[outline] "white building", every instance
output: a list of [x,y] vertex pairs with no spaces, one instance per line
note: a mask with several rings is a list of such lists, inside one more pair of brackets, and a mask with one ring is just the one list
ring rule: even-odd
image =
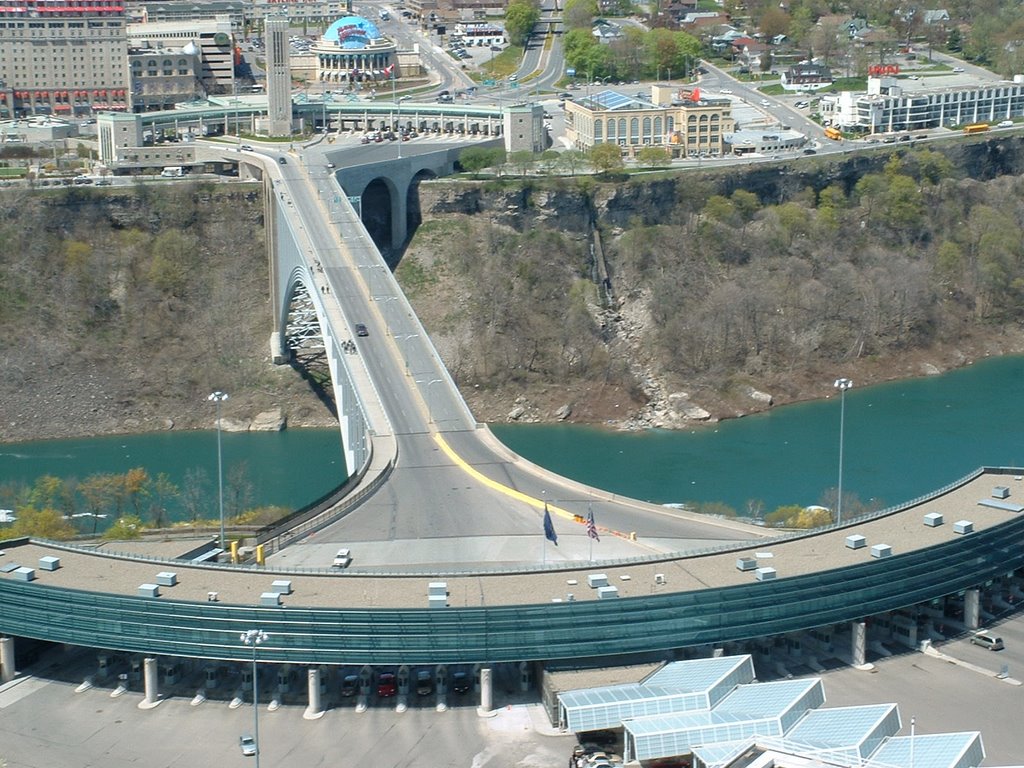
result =
[[153,111],[173,109],[175,104],[193,100],[206,95],[201,82],[201,56],[197,46],[191,42],[182,47],[135,50],[129,51],[129,60],[132,76],[133,111]]
[[234,85],[234,47],[231,18],[225,14],[211,19],[185,20],[157,22],[131,23],[127,24],[127,33],[132,49],[155,50],[170,48],[182,48],[191,43],[198,49],[200,56],[200,79],[207,92],[213,94],[230,94]]
[[819,107],[825,122],[847,130],[861,130],[868,133],[879,133],[959,126],[974,123],[989,123],[1024,116],[1024,78],[1016,76],[1013,82],[1006,81],[950,88],[934,89],[904,87],[903,80],[892,77],[868,78],[868,93],[843,92],[822,95]]

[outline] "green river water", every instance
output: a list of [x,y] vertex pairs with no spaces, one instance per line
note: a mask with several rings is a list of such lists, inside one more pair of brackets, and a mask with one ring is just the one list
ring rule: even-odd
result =
[[[722,501],[743,514],[752,500],[760,501],[765,512],[784,504],[813,505],[838,484],[840,400],[836,398],[778,408],[767,413],[689,430],[631,433],[568,425],[493,425],[494,433],[512,449],[534,462],[574,479],[624,495],[661,503]],[[1024,356],[991,359],[944,375],[850,390],[846,396],[843,489],[865,501],[886,505],[905,501],[954,480],[983,465],[1024,465],[1024,444],[1020,428],[1024,421]],[[209,501],[216,500],[216,432],[163,432],[144,435],[0,445],[0,481],[31,482],[41,474],[81,478],[100,472],[120,473],[142,465],[153,478],[162,471],[180,486],[188,470],[203,470]],[[304,506],[345,480],[338,430],[291,430],[278,433],[223,433],[225,476],[241,462],[256,505]]]

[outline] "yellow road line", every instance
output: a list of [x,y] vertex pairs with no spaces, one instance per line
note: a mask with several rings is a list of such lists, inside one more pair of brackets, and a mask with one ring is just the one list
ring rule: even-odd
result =
[[[500,483],[487,477],[466,462],[449,446],[440,433],[434,433],[435,441],[448,458],[465,472],[484,485],[505,495],[534,507],[540,510],[544,510],[544,500],[536,498]],[[576,515],[563,509],[548,503],[548,510],[560,516],[572,520],[576,520]]]
[[[483,485],[540,510],[544,509],[545,501],[516,490],[487,477],[466,462],[449,446],[440,433],[434,433],[434,440],[449,459],[464,471]],[[549,503],[547,505],[550,512],[576,523],[585,524],[586,520],[582,517]],[[600,532],[631,540],[636,540],[634,536],[601,526],[596,526]]]

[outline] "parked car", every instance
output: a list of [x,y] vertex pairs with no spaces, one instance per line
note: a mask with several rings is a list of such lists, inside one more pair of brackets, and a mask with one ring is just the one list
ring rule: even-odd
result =
[[380,698],[387,698],[395,696],[397,692],[396,676],[391,673],[384,673],[379,676],[378,680],[377,693]]
[[468,673],[463,671],[455,671],[452,676],[452,691],[456,694],[461,696],[469,692],[471,685],[471,681]]
[[257,752],[257,745],[252,735],[248,734],[243,734],[239,739],[240,748],[243,756],[255,756]]
[[433,680],[431,670],[423,669],[417,672],[416,681],[416,693],[420,696],[426,696],[433,692]]
[[970,637],[970,642],[991,651],[998,651],[1004,649],[1004,644],[1002,638],[991,635],[986,632],[979,632]]
[[340,693],[342,697],[348,698],[354,696],[359,690],[359,676],[352,674],[345,676],[342,681]]

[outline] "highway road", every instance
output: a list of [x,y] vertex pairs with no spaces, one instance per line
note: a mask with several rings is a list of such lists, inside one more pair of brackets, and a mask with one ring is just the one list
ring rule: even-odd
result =
[[[272,559],[272,564],[324,566],[338,546],[352,547],[356,567],[393,567],[398,564],[425,563],[459,568],[474,562],[523,563],[590,558],[591,550],[585,527],[572,518],[592,511],[604,533],[595,556],[613,558],[657,554],[759,537],[760,529],[700,518],[685,512],[618,498],[548,473],[513,455],[476,423],[387,266],[327,168],[327,157],[338,166],[397,157],[397,144],[360,145],[350,136],[347,143],[306,148],[301,160],[286,154],[286,165],[276,161],[282,152],[265,149],[283,179],[276,189],[298,232],[311,264],[320,263],[329,292],[324,298],[336,310],[343,311],[349,328],[335,328],[335,333],[353,338],[357,352],[347,363],[365,371],[373,386],[361,394],[380,403],[388,423],[374,425],[376,432],[394,434],[398,444],[398,464],[385,486],[347,516],[301,545],[292,546]],[[549,505],[563,546],[543,547],[542,516],[545,502]],[[440,144],[417,140],[403,144],[403,155],[429,151]],[[353,332],[356,323],[366,324],[369,335],[360,338]],[[344,247],[337,241],[336,228],[341,231]]]

